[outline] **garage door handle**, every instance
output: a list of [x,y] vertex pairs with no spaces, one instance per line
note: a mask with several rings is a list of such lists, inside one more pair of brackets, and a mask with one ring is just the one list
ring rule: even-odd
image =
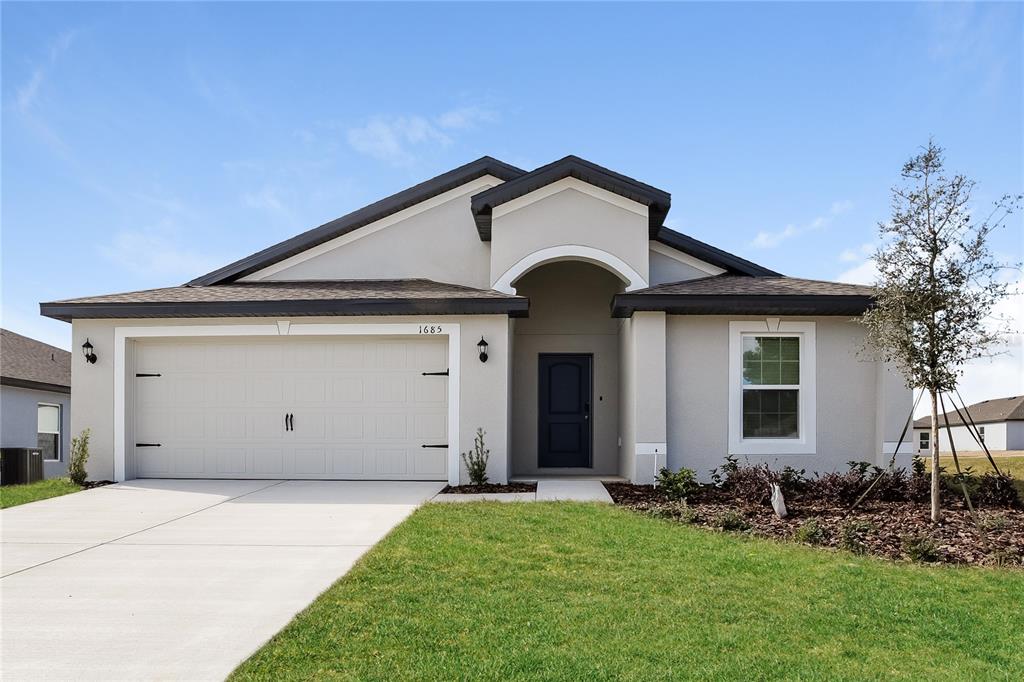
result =
[[435,372],[422,372],[421,375],[424,376],[449,376],[449,370],[445,369],[447,370]]
[[136,443],[136,447],[161,447],[162,445],[163,444],[157,443]]
[[449,447],[448,444],[422,444],[421,447],[424,448],[435,448],[446,449]]

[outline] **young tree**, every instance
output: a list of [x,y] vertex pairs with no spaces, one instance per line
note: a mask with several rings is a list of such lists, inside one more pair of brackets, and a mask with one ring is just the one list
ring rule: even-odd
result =
[[990,320],[994,305],[1007,295],[1007,284],[999,279],[1000,271],[1007,267],[996,262],[988,246],[988,238],[1021,203],[1021,196],[1006,195],[996,202],[990,214],[979,222],[972,216],[970,204],[974,183],[962,175],[947,176],[943,173],[943,149],[931,141],[904,165],[901,173],[902,183],[892,189],[892,215],[889,222],[879,224],[880,245],[873,257],[878,273],[876,304],[861,319],[866,328],[866,348],[877,358],[894,364],[911,388],[927,390],[931,400],[931,520],[940,521],[939,474],[938,402],[940,394],[954,390],[968,360],[993,355],[996,345],[1007,330],[1004,323]]

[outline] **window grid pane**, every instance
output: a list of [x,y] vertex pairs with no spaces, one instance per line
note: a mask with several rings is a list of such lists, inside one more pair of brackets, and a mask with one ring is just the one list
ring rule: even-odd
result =
[[746,389],[743,393],[743,438],[798,438],[798,417],[799,391],[794,389]]
[[798,337],[744,336],[742,341],[743,359],[743,374],[742,381],[744,385],[799,385],[800,380],[799,363],[800,354]]

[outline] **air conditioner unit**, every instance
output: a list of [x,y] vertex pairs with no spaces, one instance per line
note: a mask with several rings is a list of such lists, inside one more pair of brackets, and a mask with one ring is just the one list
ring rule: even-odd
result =
[[30,483],[43,479],[43,454],[40,448],[0,448],[0,485],[9,485]]

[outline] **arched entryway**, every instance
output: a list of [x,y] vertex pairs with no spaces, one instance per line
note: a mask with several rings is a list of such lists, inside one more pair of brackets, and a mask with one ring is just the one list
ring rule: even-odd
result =
[[627,283],[604,267],[582,261],[558,261],[537,266],[514,282],[515,292],[530,298],[530,317],[513,320],[511,432],[512,474],[520,477],[541,474],[617,475],[619,471],[619,320],[610,317],[612,296],[625,290]]

